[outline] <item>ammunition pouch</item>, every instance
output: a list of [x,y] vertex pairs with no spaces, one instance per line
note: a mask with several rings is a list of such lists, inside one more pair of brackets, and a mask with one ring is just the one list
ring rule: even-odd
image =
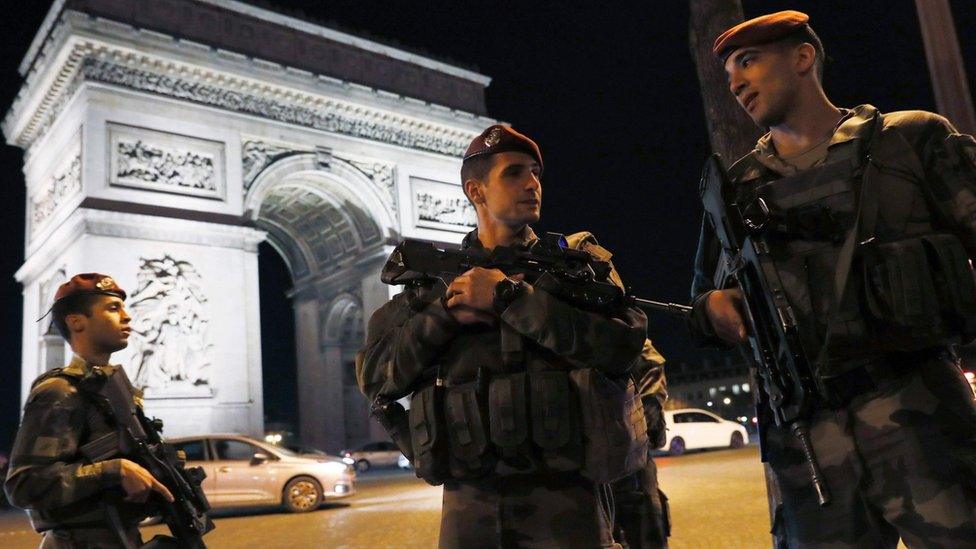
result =
[[512,374],[496,376],[490,381],[488,402],[490,423],[490,439],[504,458],[513,458],[523,451],[528,440],[528,432],[526,386],[527,374],[523,372]]
[[452,478],[461,480],[482,477],[494,468],[495,457],[486,452],[488,443],[487,415],[483,407],[483,399],[479,399],[480,383],[476,381],[445,388],[444,412],[446,421],[449,446],[449,470]]
[[632,379],[612,380],[596,369],[579,369],[571,372],[569,376],[579,398],[582,423],[584,458],[581,474],[597,483],[608,483],[632,473],[646,465],[648,450],[647,428],[643,406]]
[[862,274],[864,282],[864,307],[877,342],[883,351],[912,351],[943,344],[952,336],[973,334],[976,311],[976,286],[966,253],[957,237],[946,234],[933,234],[877,244],[870,244],[862,248]]
[[544,462],[549,469],[556,471],[578,470],[583,463],[582,446],[582,439],[580,431],[578,405],[570,387],[570,377],[563,371],[529,372],[529,382],[532,440],[541,451]]
[[413,450],[413,464],[416,475],[432,485],[439,485],[449,478],[447,455],[447,435],[441,410],[441,404],[443,387],[432,385],[415,392],[412,397],[409,418],[410,431]]

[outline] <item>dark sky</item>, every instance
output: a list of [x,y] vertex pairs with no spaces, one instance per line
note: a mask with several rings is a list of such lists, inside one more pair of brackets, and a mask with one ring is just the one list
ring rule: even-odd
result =
[[[697,176],[709,150],[694,66],[687,47],[688,5],[683,1],[601,3],[569,8],[570,3],[488,2],[392,2],[275,0],[264,4],[384,38],[472,67],[494,78],[487,95],[489,115],[509,122],[538,141],[545,157],[543,217],[538,229],[567,233],[589,229],[615,254],[614,262],[637,295],[686,303],[701,208],[697,200]],[[837,106],[849,106],[869,102],[885,111],[913,108],[935,110],[913,0],[835,1],[748,1],[743,2],[747,17],[787,8],[807,11],[833,62],[827,66],[826,89]],[[4,146],[0,150],[5,197],[0,203],[6,227],[0,234],[0,294],[7,313],[0,320],[7,351],[4,383],[0,392],[0,451],[7,448],[17,421],[21,317],[20,287],[11,276],[23,261],[24,191],[21,150]],[[21,84],[16,69],[44,15],[47,2],[20,2],[0,19],[3,53],[0,57],[0,106],[9,107]],[[266,338],[276,339],[276,350],[265,344],[265,368],[288,372],[290,311],[280,289],[265,287],[261,297],[276,301],[267,305]],[[973,0],[951,0],[971,88],[976,90],[976,33],[962,31],[976,28]],[[675,359],[689,358],[685,340],[673,323],[659,318],[652,321],[652,336],[666,356]],[[280,380],[268,390],[270,419],[286,419],[294,413],[289,384]],[[266,281],[286,276],[277,258],[262,258],[262,276]]]

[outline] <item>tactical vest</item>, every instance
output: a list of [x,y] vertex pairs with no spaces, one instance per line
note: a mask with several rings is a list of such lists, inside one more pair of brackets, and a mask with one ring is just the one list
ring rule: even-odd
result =
[[[647,428],[640,397],[632,378],[612,379],[592,368],[576,369],[563,359],[527,340],[507,324],[500,323],[499,356],[488,360],[500,360],[505,370],[500,373],[480,366],[476,379],[462,379],[443,366],[439,367],[436,382],[414,392],[408,414],[413,466],[417,475],[434,486],[449,480],[476,479],[493,473],[501,475],[523,472],[578,472],[597,483],[607,483],[632,473],[646,465],[648,447]],[[599,247],[589,233],[578,233],[567,238],[571,248],[578,249],[588,240],[596,248],[589,251],[594,254],[609,253]],[[613,281],[619,283],[616,273],[612,273]]]
[[976,334],[976,287],[965,250],[957,236],[939,232],[920,184],[925,178],[920,159],[896,127],[883,128],[881,114],[875,114],[869,136],[832,145],[823,164],[789,177],[781,177],[770,169],[760,170],[755,177],[736,181],[736,202],[748,225],[763,238],[779,272],[789,302],[800,327],[803,350],[821,378],[835,377],[888,353],[915,351],[948,343],[952,338]]

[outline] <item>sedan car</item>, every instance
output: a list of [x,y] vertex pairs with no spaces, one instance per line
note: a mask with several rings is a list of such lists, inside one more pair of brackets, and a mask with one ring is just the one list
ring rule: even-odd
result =
[[354,493],[355,472],[351,461],[322,454],[300,454],[287,449],[241,435],[226,434],[173,438],[168,442],[185,453],[188,467],[201,466],[207,474],[202,486],[212,508],[249,506],[280,505],[293,512],[304,512],[316,509],[327,499],[346,497]]
[[398,448],[393,442],[388,441],[369,442],[356,449],[341,451],[342,456],[354,460],[355,466],[358,471],[364,472],[374,467],[390,467],[397,466],[399,458],[402,454]]
[[748,434],[744,426],[738,423],[726,420],[708,411],[700,409],[679,409],[664,411],[665,417],[668,427],[665,447],[671,455],[682,455],[686,450],[707,448],[726,447],[737,448],[743,446],[748,439]]

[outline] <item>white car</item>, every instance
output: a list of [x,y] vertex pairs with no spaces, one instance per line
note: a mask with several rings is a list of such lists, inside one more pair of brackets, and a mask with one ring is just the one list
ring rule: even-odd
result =
[[323,454],[298,454],[290,450],[244,436],[229,434],[216,434],[170,439],[166,441],[185,453],[188,467],[201,466],[207,474],[201,486],[213,508],[261,505],[282,505],[288,510],[294,512],[312,511],[327,499],[346,497],[354,493],[355,472],[352,461]]
[[725,420],[711,412],[705,410],[690,409],[664,410],[667,427],[667,435],[664,448],[672,455],[682,455],[686,450],[695,449],[725,447],[738,448],[743,446],[748,439],[748,433],[744,426],[736,422]]
[[340,453],[343,457],[354,460],[357,471],[364,472],[376,467],[389,467],[398,466],[398,462],[399,458],[402,454],[394,442],[386,441],[380,441],[367,443],[356,449],[344,450]]

